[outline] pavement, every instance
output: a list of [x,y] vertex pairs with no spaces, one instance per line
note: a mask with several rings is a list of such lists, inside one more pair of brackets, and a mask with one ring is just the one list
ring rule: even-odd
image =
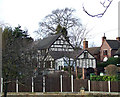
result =
[[[117,95],[118,96],[119,95],[120,96],[120,92],[98,92],[98,91],[91,91],[91,92],[88,92],[88,91],[82,92],[82,93],[81,92],[33,92],[32,94],[31,92],[18,92],[17,94],[16,92],[8,92],[7,95]],[[0,95],[1,95],[1,94]],[[1,97],[1,96],[0,96]]]

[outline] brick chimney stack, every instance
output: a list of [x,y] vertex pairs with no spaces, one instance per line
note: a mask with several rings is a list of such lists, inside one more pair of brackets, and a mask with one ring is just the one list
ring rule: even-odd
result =
[[104,35],[102,38],[102,44],[104,41],[105,39],[106,41],[105,32]]
[[88,41],[86,41],[86,37],[83,42],[83,49],[89,48],[88,47]]

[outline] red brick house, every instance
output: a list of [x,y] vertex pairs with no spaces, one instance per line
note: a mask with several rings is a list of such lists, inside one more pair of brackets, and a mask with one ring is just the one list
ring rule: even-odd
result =
[[113,55],[117,54],[118,50],[119,52],[120,44],[120,37],[116,38],[116,40],[110,40],[106,39],[105,34],[103,38],[102,36],[102,44],[100,50],[100,59],[101,61],[105,61],[110,57],[115,56]]
[[88,48],[88,41],[84,40],[83,43],[83,49],[87,49],[96,59],[98,63],[99,62],[108,61],[106,60],[110,57],[116,56],[119,57],[120,55],[120,37],[117,37],[116,40],[110,40],[106,39],[105,34],[102,38],[102,43],[101,47],[94,47]]

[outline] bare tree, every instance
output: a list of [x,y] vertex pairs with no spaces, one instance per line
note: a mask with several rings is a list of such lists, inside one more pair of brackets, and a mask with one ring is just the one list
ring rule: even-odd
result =
[[79,27],[73,27],[75,28],[71,28],[70,35],[70,41],[73,46],[77,48],[78,47],[82,47],[82,45],[81,45],[83,41],[86,37],[89,32],[89,29],[88,31],[86,27],[81,27],[83,28]]
[[39,22],[39,27],[38,31],[35,31],[42,37],[44,37],[50,33],[55,33],[56,31],[57,26],[60,25],[65,28],[66,28],[66,29],[69,33],[70,28],[75,27],[75,26],[82,27],[82,25],[80,19],[75,17],[73,14],[75,11],[75,9],[72,9],[67,8],[63,9],[59,9],[53,10],[51,14],[47,15],[42,22]]
[[[80,19],[74,16],[73,14],[75,11],[75,9],[72,9],[66,8],[64,9],[57,9],[53,11],[52,12],[52,13],[46,16],[42,22],[39,22],[39,27],[38,31],[36,31],[39,35],[42,38],[49,35],[50,33],[54,33],[59,32],[58,30],[61,30],[59,29],[64,28],[67,32],[67,36],[69,36],[70,42],[76,47],[80,47],[83,40],[86,36],[89,31],[87,31],[87,28],[81,23]],[[60,28],[58,29],[57,28],[60,26]]]
[[103,12],[101,12],[97,14],[90,14],[85,8],[83,4],[83,11],[87,14],[92,17],[98,17],[98,18],[103,16],[106,12],[110,6],[113,0],[104,0],[102,3],[100,0],[101,7],[102,5],[104,9]]

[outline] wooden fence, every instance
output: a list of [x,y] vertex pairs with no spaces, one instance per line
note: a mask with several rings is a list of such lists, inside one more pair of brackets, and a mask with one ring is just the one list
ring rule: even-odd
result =
[[[25,79],[21,81],[16,81],[9,83],[8,88],[8,92],[79,92],[81,87],[84,87],[85,89],[85,91],[95,91],[112,92],[120,92],[120,81],[111,81],[113,82],[107,81],[92,81],[85,79],[86,80],[80,79],[73,79],[73,76],[69,77],[67,77],[60,75],[62,76],[54,77],[44,76],[40,76],[35,78],[31,78]],[[0,85],[1,83],[0,87],[1,85],[0,91],[3,92],[4,90],[3,80],[1,77]]]

